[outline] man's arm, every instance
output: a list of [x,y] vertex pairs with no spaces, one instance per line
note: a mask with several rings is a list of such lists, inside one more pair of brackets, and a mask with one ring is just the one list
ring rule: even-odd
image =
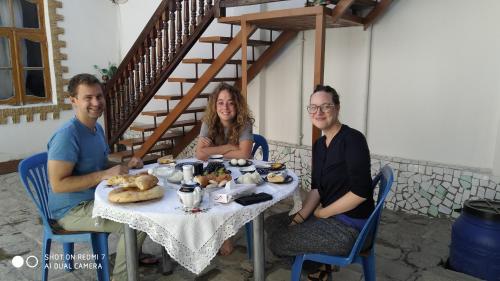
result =
[[48,160],[48,171],[49,179],[53,192],[57,193],[66,192],[73,192],[82,191],[96,186],[103,180],[110,178],[111,176],[128,173],[128,168],[122,165],[118,165],[102,171],[99,171],[84,175],[74,176],[72,174],[75,164],[71,162],[56,160]]

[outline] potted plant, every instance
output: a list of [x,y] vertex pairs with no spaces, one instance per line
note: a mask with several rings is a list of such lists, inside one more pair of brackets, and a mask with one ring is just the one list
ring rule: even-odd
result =
[[116,64],[108,62],[108,67],[106,68],[101,68],[97,65],[94,65],[94,67],[101,75],[102,80],[105,81],[106,81],[112,78],[117,71],[118,69],[116,65]]

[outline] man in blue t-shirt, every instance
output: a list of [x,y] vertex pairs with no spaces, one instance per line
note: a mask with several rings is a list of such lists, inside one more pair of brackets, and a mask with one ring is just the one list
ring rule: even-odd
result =
[[[143,166],[142,161],[138,158],[132,158],[127,165],[116,165],[108,168],[108,158],[109,150],[103,129],[97,121],[105,109],[105,101],[102,86],[98,79],[89,74],[78,74],[70,80],[68,88],[75,115],[71,120],[66,123],[53,135],[48,144],[48,171],[51,188],[49,195],[49,207],[52,219],[57,220],[58,224],[66,230],[77,231],[116,232],[121,233],[117,248],[116,258],[113,273],[113,280],[127,280],[123,227],[120,223],[108,220],[98,220],[92,218],[93,203],[95,187],[102,181],[116,175],[128,173],[129,168],[139,168]],[[144,232],[138,232],[137,238],[139,250],[146,236]]]

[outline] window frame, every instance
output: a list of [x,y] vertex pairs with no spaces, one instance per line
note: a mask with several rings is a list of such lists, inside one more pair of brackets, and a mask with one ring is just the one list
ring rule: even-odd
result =
[[[52,102],[52,97],[49,60],[48,56],[47,33],[44,18],[44,5],[43,0],[20,0],[29,2],[37,5],[38,21],[38,28],[0,27],[0,36],[8,38],[9,42],[11,64],[13,76],[14,96],[4,100],[0,100],[0,105],[10,105],[21,106],[31,104]],[[26,91],[24,83],[24,71],[19,53],[21,42],[25,39],[36,42],[40,44],[44,82],[45,97],[38,97],[26,95]],[[7,0],[11,13],[13,17],[13,10],[12,0]],[[13,24],[16,19],[12,18]]]

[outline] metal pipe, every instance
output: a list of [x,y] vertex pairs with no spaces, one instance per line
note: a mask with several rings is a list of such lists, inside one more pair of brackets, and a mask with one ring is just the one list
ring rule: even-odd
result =
[[253,220],[253,246],[254,268],[254,281],[265,281],[265,267],[264,235],[264,217],[262,212]]
[[303,79],[304,57],[304,46],[305,42],[304,31],[302,31],[299,41],[299,61],[297,85],[298,91],[298,106],[297,110],[298,114],[298,126],[297,145],[302,145],[303,137],[304,137],[303,130]]
[[124,233],[126,253],[126,263],[127,267],[128,281],[138,281],[138,256],[137,247],[136,230],[131,228],[130,228],[128,224],[123,224],[124,229]]

